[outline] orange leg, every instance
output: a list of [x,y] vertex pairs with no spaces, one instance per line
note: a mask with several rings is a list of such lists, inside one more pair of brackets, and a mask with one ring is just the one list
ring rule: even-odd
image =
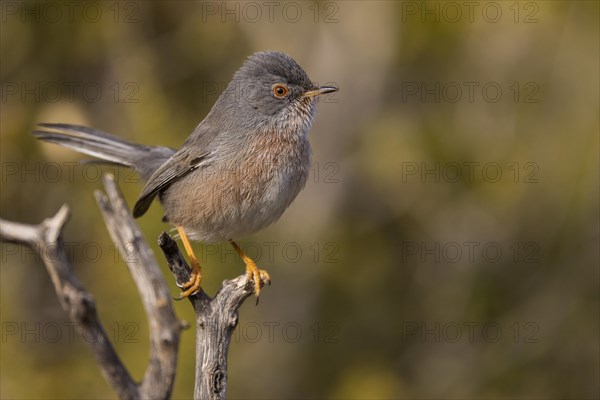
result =
[[177,227],[177,230],[182,240],[185,249],[190,261],[192,268],[190,279],[182,285],[184,291],[180,293],[179,297],[175,298],[176,300],[180,300],[189,296],[197,292],[200,288],[200,284],[202,276],[200,264],[194,253],[187,235],[182,227]]
[[246,271],[247,279],[253,280],[254,284],[255,294],[257,297],[257,303],[260,295],[261,287],[261,280],[265,281],[266,283],[270,284],[270,278],[269,274],[265,271],[259,269],[254,261],[232,240],[229,240],[231,244],[240,256],[244,262],[246,266]]

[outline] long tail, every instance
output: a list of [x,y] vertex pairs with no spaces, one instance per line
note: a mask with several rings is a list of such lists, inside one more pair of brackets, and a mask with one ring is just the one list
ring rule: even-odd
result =
[[144,180],[148,179],[156,169],[172,156],[175,150],[166,147],[154,146],[148,146],[131,143],[103,131],[83,126],[67,124],[41,123],[39,125],[43,129],[32,131],[34,136],[43,141],[55,143],[98,158],[104,161],[134,168]]

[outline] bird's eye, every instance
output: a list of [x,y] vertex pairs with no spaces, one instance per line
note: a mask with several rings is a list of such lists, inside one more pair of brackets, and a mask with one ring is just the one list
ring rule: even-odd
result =
[[273,94],[278,98],[283,98],[287,96],[289,92],[288,88],[283,84],[276,84],[274,85],[273,86]]

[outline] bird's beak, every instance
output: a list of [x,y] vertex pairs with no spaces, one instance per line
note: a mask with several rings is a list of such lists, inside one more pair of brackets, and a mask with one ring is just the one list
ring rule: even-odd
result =
[[304,97],[313,97],[318,96],[324,94],[335,92],[339,90],[337,87],[329,86],[324,86],[314,89],[306,91],[301,95]]

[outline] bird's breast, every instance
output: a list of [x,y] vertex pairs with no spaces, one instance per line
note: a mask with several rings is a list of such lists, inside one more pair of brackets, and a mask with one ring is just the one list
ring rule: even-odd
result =
[[[211,242],[243,237],[264,228],[279,219],[305,185],[310,170],[310,146],[305,136],[285,137],[275,133],[258,135],[245,143],[239,152],[228,157],[217,158],[213,164],[203,169],[194,171],[170,187],[165,194],[163,204],[169,221],[176,225],[183,226],[194,239]],[[182,185],[192,185],[194,189],[182,191]]]
[[247,222],[248,226],[255,226],[256,230],[261,229],[278,219],[288,207],[305,185],[308,176],[310,165],[310,147],[307,140],[300,138],[291,139],[275,137],[255,143],[240,165],[238,185],[235,190],[239,195],[241,200],[238,204],[241,218]]

